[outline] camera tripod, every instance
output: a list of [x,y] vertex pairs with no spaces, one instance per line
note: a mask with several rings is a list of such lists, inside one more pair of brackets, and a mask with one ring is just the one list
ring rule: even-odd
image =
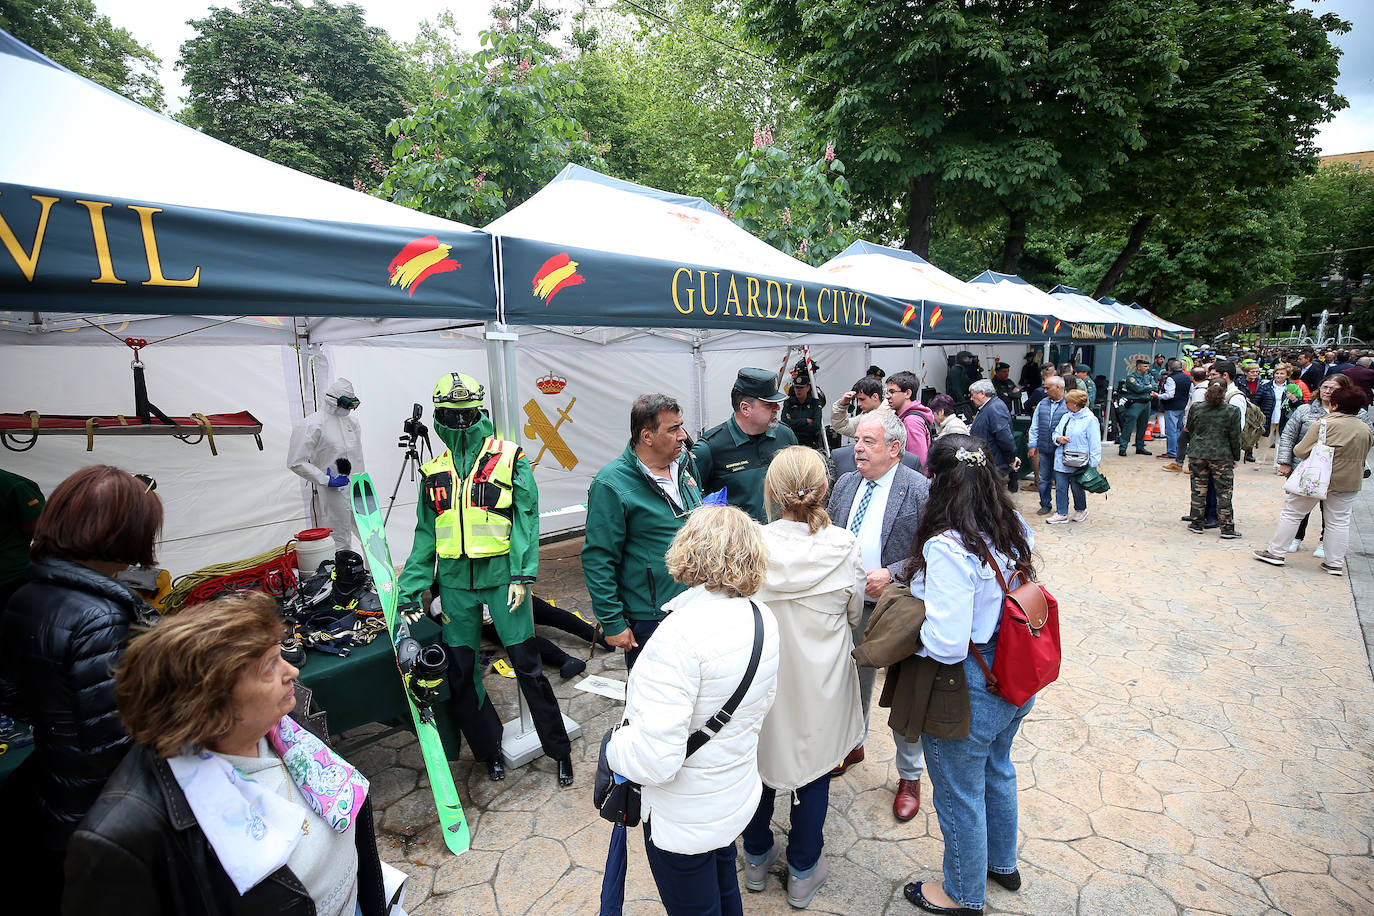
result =
[[388,505],[384,517],[384,525],[388,522],[402,480],[409,470],[409,479],[414,483],[416,470],[423,463],[422,452],[427,451],[432,460],[433,454],[427,427],[421,422],[422,408],[417,402],[413,407],[412,414],[403,424],[403,432],[397,443],[398,447],[406,450],[403,459],[403,463],[388,501]]

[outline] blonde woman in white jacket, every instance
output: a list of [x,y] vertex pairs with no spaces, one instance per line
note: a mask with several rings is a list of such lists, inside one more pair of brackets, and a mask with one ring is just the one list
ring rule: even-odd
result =
[[606,749],[611,770],[643,786],[642,807],[647,858],[667,914],[742,914],[734,841],[756,810],[762,789],[757,763],[758,733],[775,695],[779,658],[778,625],[767,605],[757,602],[765,631],[758,668],[740,704],[728,722],[689,759],[686,754],[689,736],[722,708],[745,676],[754,645],[754,620],[750,600],[762,583],[769,562],[760,527],[740,509],[705,505],[694,510],[667,550],[667,571],[688,589],[663,607],[669,613],[639,656],[627,687],[626,724],[616,730]]
[[766,717],[760,734],[758,760],[764,788],[757,810],[743,833],[746,888],[760,892],[781,848],[770,827],[777,792],[792,793],[787,844],[787,901],[798,909],[809,905],[828,875],[828,865],[822,854],[831,770],[863,739],[864,721],[850,631],[861,620],[866,577],[856,536],[842,527],[831,525],[825,507],[828,487],[825,466],[815,450],[794,445],[776,454],[764,480],[770,515],[775,505],[781,517],[762,529],[769,556],[768,576],[757,597],[768,602],[778,622],[781,643],[777,700]]

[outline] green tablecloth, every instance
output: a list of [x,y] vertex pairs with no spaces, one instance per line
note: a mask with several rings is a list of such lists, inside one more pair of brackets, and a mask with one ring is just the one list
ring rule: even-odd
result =
[[[307,650],[308,658],[299,680],[313,691],[315,703],[328,713],[329,730],[336,735],[372,722],[401,724],[410,729],[411,722],[392,647],[383,634],[366,646],[354,647],[348,657],[342,658]],[[445,682],[439,703],[435,705],[436,720],[450,758],[457,760],[460,744],[450,711],[448,686]],[[439,642],[439,626],[426,617],[411,627],[411,634],[423,644]]]
[[33,744],[18,748],[12,747],[0,757],[0,783],[4,782],[23,760],[27,758],[33,751]]

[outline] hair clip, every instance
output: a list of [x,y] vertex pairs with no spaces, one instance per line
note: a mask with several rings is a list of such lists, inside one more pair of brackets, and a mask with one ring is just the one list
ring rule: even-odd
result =
[[979,450],[971,451],[961,447],[957,449],[955,456],[959,461],[976,465],[981,467],[986,465],[986,459],[983,451]]

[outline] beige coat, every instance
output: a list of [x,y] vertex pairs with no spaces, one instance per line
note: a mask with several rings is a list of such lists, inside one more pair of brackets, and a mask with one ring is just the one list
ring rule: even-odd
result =
[[872,411],[861,413],[851,417],[847,412],[847,405],[842,405],[838,401],[832,406],[831,419],[831,425],[838,435],[856,438],[857,427],[860,422],[873,416],[880,412],[893,413],[886,401]]
[[765,719],[759,736],[758,761],[761,777],[766,785],[785,792],[808,784],[835,767],[861,740],[864,726],[850,629],[861,620],[865,577],[856,537],[844,528],[832,524],[811,535],[806,523],[778,520],[762,529],[770,558],[767,581],[756,597],[771,608],[778,622],[780,645],[776,701]]
[[1319,438],[1322,419],[1327,421],[1326,444],[1334,448],[1331,477],[1329,491],[1339,493],[1358,492],[1362,487],[1362,478],[1367,456],[1371,447],[1371,429],[1356,416],[1332,412],[1312,422],[1303,438],[1293,449],[1294,455],[1300,459],[1308,457]]
[[939,424],[936,439],[949,434],[956,434],[969,435],[969,429],[967,425],[959,415],[952,413],[947,415],[945,420]]

